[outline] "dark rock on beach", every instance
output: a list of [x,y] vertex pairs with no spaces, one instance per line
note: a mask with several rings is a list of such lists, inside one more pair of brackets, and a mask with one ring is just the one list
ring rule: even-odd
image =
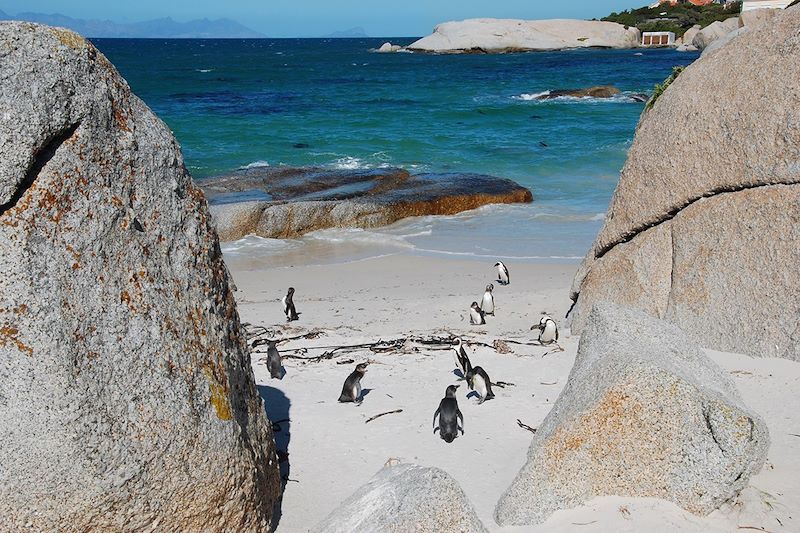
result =
[[348,170],[316,168],[258,167],[236,171],[229,175],[204,181],[202,185],[212,204],[212,211],[221,240],[235,240],[251,233],[271,238],[292,238],[312,231],[329,228],[368,228],[386,225],[407,217],[429,215],[450,215],[494,203],[524,203],[533,201],[529,190],[508,179],[476,174],[427,174],[411,175],[406,170],[395,168]]
[[192,182],[173,134],[132,92],[120,74],[94,46],[72,31],[26,23],[0,23],[0,264],[0,531],[263,531],[269,528],[274,503],[280,494],[279,470],[272,431],[256,388],[248,350],[227,273],[203,193]]

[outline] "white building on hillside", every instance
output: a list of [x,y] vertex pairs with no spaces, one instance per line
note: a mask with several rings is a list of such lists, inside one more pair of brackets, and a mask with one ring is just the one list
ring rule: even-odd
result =
[[758,9],[784,9],[794,0],[745,0],[742,5],[742,12]]
[[675,40],[675,33],[671,32],[642,32],[642,46],[670,46],[674,44]]

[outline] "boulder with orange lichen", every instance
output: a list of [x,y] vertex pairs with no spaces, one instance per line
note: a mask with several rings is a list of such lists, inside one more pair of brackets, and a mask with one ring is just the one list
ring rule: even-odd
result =
[[573,508],[595,497],[609,495],[666,499],[693,513],[704,516],[732,498],[747,485],[749,478],[763,467],[769,445],[768,430],[763,420],[744,405],[730,378],[691,342],[679,328],[639,311],[610,304],[597,304],[590,314],[581,338],[576,361],[564,390],[534,436],[525,465],[497,504],[494,515],[500,525],[529,525],[544,522],[555,510]]
[[131,91],[124,79],[93,45],[71,31],[27,23],[3,22],[0,26],[0,339],[0,528],[4,531],[212,531],[268,529],[280,486],[278,462],[271,428],[258,393],[229,280],[203,193],[192,184],[177,143],[167,127]]
[[212,212],[221,240],[235,240],[252,233],[267,238],[293,238],[313,231],[331,228],[372,228],[390,224],[407,217],[431,215],[451,215],[490,204],[503,203],[527,203],[533,200],[531,191],[511,180],[487,175],[450,173],[438,174],[433,173],[413,175],[400,168],[356,169],[343,169],[275,167],[257,167],[237,171],[229,175],[203,181],[202,185],[212,204]]

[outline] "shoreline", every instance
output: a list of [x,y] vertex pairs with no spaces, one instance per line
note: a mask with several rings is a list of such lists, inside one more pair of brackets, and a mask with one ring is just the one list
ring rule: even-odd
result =
[[[766,419],[773,437],[768,464],[736,501],[705,517],[694,516],[671,503],[653,498],[601,497],[573,509],[558,511],[546,523],[526,528],[502,528],[493,521],[494,505],[524,463],[532,435],[515,424],[517,419],[535,428],[548,413],[571,371],[579,339],[562,326],[560,343],[566,351],[544,355],[545,347],[509,345],[515,353],[502,354],[483,346],[471,346],[468,352],[474,364],[482,364],[493,380],[514,382],[515,386],[495,390],[497,398],[479,406],[459,388],[458,403],[465,416],[466,433],[449,445],[431,433],[430,418],[447,385],[456,382],[451,352],[422,349],[388,355],[362,350],[314,363],[284,358],[286,373],[282,381],[270,379],[260,348],[250,356],[257,381],[271,421],[289,420],[276,435],[279,448],[289,454],[282,474],[288,476],[278,531],[304,531],[314,526],[391,460],[440,467],[456,478],[489,531],[574,531],[577,522],[587,532],[671,527],[691,531],[731,531],[742,525],[777,526],[776,517],[790,529],[800,509],[800,467],[792,459],[800,449],[800,439],[786,435],[800,425],[800,416],[787,400],[800,382],[800,365],[782,359],[760,359],[705,350],[734,380],[746,403]],[[235,261],[226,260],[237,286],[236,301],[243,322],[269,327],[278,339],[319,331],[319,338],[292,341],[278,346],[282,353],[309,356],[319,355],[324,347],[388,340],[409,335],[431,336],[450,334],[490,345],[496,339],[527,341],[534,337],[529,327],[545,311],[561,325],[569,304],[569,286],[578,264],[527,264],[510,262],[511,284],[504,288],[495,283],[496,317],[487,317],[487,326],[470,326],[467,311],[470,301],[479,300],[484,286],[496,277],[493,265],[462,259],[397,254],[348,263],[244,269]],[[361,360],[373,360],[362,386],[369,391],[361,407],[336,402],[344,378]],[[289,285],[296,287],[295,300],[301,320],[286,324],[279,301]],[[364,424],[369,417],[396,409],[404,411]],[[305,347],[307,352],[288,351]]]

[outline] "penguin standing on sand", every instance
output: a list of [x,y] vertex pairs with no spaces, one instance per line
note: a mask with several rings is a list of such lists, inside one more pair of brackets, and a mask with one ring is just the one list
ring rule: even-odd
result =
[[494,287],[493,284],[489,284],[486,288],[481,304],[481,309],[485,315],[490,315],[494,316],[494,300],[492,292]]
[[509,270],[503,262],[498,261],[494,266],[498,268],[498,281],[503,285],[507,285],[510,283],[510,279]]
[[455,356],[455,360],[456,366],[461,372],[463,377],[466,378],[467,373],[472,369],[471,363],[463,346],[462,342],[460,338],[456,339],[456,344],[453,348]]
[[283,309],[288,321],[294,321],[300,319],[296,311],[295,306],[293,302],[293,297],[295,290],[292,286],[288,290],[287,295],[282,299]]
[[473,325],[482,325],[486,324],[485,320],[485,316],[483,311],[480,307],[477,302],[472,302],[470,310],[470,323]]
[[490,378],[486,372],[480,366],[476,366],[467,373],[467,382],[471,390],[475,391],[479,397],[479,404],[482,404],[486,400],[494,398],[495,396],[492,391]]
[[[450,443],[458,436],[458,432],[460,429],[463,436],[464,432],[464,425],[463,416],[458,407],[457,400],[455,396],[458,385],[449,385],[446,390],[445,397],[440,402],[439,406],[433,416],[434,434],[439,430],[440,436],[445,442]],[[436,420],[438,414],[440,422],[436,428]],[[457,425],[460,418],[461,426]]]
[[362,388],[360,382],[367,370],[368,363],[360,363],[344,382],[342,392],[338,400],[340,402],[354,402],[360,404],[363,399],[362,396]]
[[282,379],[282,371],[281,358],[277,348],[277,341],[272,340],[268,340],[267,361],[267,365],[272,379]]
[[549,316],[546,315],[541,318],[539,323],[531,327],[531,330],[538,329],[540,333],[538,339],[541,344],[551,344],[558,341],[559,335],[556,322]]

